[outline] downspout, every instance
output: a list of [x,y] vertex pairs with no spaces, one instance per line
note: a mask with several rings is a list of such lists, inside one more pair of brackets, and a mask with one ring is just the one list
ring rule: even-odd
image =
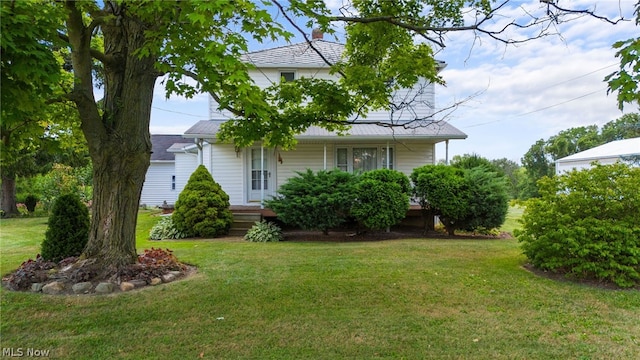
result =
[[197,138],[195,140],[197,148],[198,148],[198,153],[197,157],[198,165],[203,165],[203,139]]

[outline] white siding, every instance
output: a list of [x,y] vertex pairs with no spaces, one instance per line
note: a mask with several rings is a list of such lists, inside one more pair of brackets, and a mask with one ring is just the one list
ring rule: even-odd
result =
[[579,160],[581,159],[574,160],[556,161],[556,175],[560,175],[564,173],[569,172],[573,170],[579,170],[588,169],[592,167],[591,162],[596,161],[602,165],[608,165],[613,164],[622,160],[618,157],[611,157],[607,158],[603,158],[595,160],[594,159],[586,160]]
[[[282,165],[278,160],[277,167],[277,185],[278,187],[286,182],[288,178],[296,176],[296,172],[303,172],[310,168],[313,172],[324,169],[324,144],[298,144],[294,150],[290,151],[279,151],[280,158],[282,159]],[[334,144],[327,144],[327,170],[333,169],[334,165]]]
[[414,168],[424,165],[430,164],[434,164],[435,144],[423,142],[408,142],[403,144],[395,144],[396,154],[396,162],[397,164],[396,169],[402,172],[408,176],[410,176]]
[[223,189],[229,196],[231,205],[241,205],[245,204],[246,198],[244,190],[245,186],[245,182],[244,153],[246,153],[246,149],[243,149],[241,153],[236,153],[234,145],[228,144],[215,144],[213,145],[205,145],[204,149],[211,154],[210,160],[207,164],[215,181],[220,184]]
[[176,190],[172,190],[172,178],[175,174],[175,165],[173,161],[168,162],[152,162],[148,168],[142,190],[140,202],[141,205],[154,206],[161,206],[165,200],[169,204],[173,204],[177,198],[177,194]]
[[197,154],[187,153],[175,153],[175,163],[176,185],[176,200],[182,190],[183,190],[191,175],[196,169],[198,165],[197,158]]
[[[435,101],[435,86],[422,79],[413,89],[400,89],[392,96],[394,104],[404,104],[393,112],[386,110],[373,111],[367,114],[366,121],[383,121],[397,123],[402,123],[419,118],[427,118],[433,114]],[[250,70],[249,74],[259,88],[265,88],[280,82],[280,71],[292,71],[296,73],[296,78],[314,78],[330,80],[339,80],[338,76],[334,74],[330,74],[328,69],[302,69],[288,68],[276,69],[269,68],[258,70]],[[217,104],[214,100],[210,98],[210,119],[230,119],[235,117],[233,114],[225,110],[221,111],[217,110]]]

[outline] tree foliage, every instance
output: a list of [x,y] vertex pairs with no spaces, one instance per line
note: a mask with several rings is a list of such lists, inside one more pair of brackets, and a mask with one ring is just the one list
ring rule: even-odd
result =
[[213,178],[207,169],[201,164],[190,177],[185,187],[179,195],[175,205],[175,209],[172,218],[174,224],[177,231],[191,236],[206,237],[215,237],[227,234],[229,231],[233,222],[233,218],[230,208],[229,197],[218,183]]
[[285,223],[309,230],[319,230],[328,235],[329,230],[342,224],[346,221],[350,207],[354,199],[354,193],[353,188],[355,179],[354,175],[336,169],[328,171],[322,170],[315,173],[311,170],[304,172],[299,172],[279,188],[278,193],[273,199],[265,201],[265,205],[278,214],[278,218]]
[[640,284],[640,218],[636,215],[640,214],[640,168],[634,168],[621,164],[597,165],[593,168],[580,171],[574,171],[555,178],[545,178],[540,181],[540,198],[529,200],[522,218],[522,230],[516,232],[525,254],[534,266],[539,268],[564,273],[575,278],[593,278],[614,282],[620,286],[627,287]]
[[[640,83],[640,37],[637,37],[619,41],[613,44],[613,48],[617,50],[616,55],[620,62],[620,69],[608,75],[605,79],[608,83],[608,93],[617,92],[618,108],[623,111],[624,104],[635,104],[640,107],[640,89],[637,84]],[[635,13],[636,17],[635,22],[637,26],[640,26],[640,1],[636,5]]]

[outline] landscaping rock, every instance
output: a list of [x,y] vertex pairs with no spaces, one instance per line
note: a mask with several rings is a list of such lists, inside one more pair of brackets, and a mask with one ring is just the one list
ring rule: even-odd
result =
[[131,280],[128,282],[132,284],[137,288],[143,287],[147,285],[147,283],[145,280],[135,279],[133,280]]
[[162,281],[165,283],[171,282],[175,280],[176,278],[175,274],[169,273],[168,274],[162,275]]
[[133,290],[136,286],[130,282],[122,282],[120,285],[120,290],[124,292],[128,291]]
[[59,294],[63,292],[65,288],[65,284],[63,282],[55,281],[45,285],[41,288],[43,293],[52,295],[55,294]]
[[162,279],[158,278],[155,278],[151,279],[151,281],[150,285],[154,285],[152,286],[158,285],[162,283]]
[[31,291],[34,292],[41,292],[44,285],[45,284],[39,283],[33,283],[31,287]]
[[182,275],[182,272],[180,271],[169,271],[169,274],[171,274],[175,276],[176,277],[178,277]]
[[76,294],[85,294],[90,292],[93,286],[94,285],[90,282],[83,282],[75,284],[72,287],[73,292]]
[[102,282],[98,284],[95,289],[96,293],[105,294],[107,294],[113,292],[115,287],[113,283],[106,282]]

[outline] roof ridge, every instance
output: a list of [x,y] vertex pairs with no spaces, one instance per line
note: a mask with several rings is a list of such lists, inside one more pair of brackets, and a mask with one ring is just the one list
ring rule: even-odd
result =
[[262,52],[269,51],[286,48],[288,47],[304,45],[304,44],[309,45],[309,43],[318,42],[323,42],[325,43],[339,45],[344,46],[346,45],[338,42],[329,41],[322,39],[313,39],[313,40],[294,43],[289,43],[285,45],[268,48],[254,51],[241,54],[245,56],[252,54],[257,54]]

